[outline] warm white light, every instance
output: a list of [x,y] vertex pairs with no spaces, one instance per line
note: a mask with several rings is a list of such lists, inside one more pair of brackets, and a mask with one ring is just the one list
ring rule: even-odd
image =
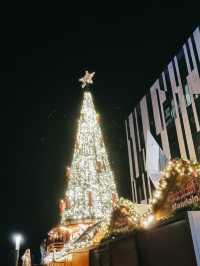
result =
[[144,228],[148,228],[151,224],[152,226],[152,224],[155,220],[155,216],[152,214],[150,214],[146,217],[145,218],[142,223]]
[[155,220],[155,218],[153,214],[150,214],[148,217],[148,222],[151,223]]
[[14,234],[13,236],[13,240],[15,244],[15,249],[18,250],[20,249],[20,244],[22,243],[23,239],[22,235],[20,234]]
[[158,199],[162,196],[162,192],[161,191],[157,189],[158,190],[154,193],[154,197]]
[[148,222],[149,221],[145,220],[143,222],[143,227],[146,228],[148,227]]

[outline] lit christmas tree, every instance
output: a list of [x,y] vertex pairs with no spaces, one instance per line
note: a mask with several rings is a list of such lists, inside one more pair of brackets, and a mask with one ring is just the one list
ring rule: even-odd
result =
[[80,118],[78,124],[78,130],[75,145],[74,153],[71,167],[67,169],[68,184],[66,192],[66,198],[60,202],[60,206],[62,218],[60,222],[64,223],[71,220],[94,219],[101,219],[109,215],[112,210],[112,202],[118,197],[117,194],[116,187],[113,174],[111,170],[107,155],[99,122],[99,117],[95,110],[91,93],[89,90],[89,84],[93,83],[92,79],[94,75],[94,73],[89,74],[87,70],[84,77],[80,79],[84,92],[83,101],[80,114]]

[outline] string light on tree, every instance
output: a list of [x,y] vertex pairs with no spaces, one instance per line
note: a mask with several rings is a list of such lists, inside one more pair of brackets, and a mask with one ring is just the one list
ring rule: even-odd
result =
[[62,222],[69,220],[86,219],[90,218],[95,219],[101,219],[110,214],[112,210],[112,204],[113,194],[117,195],[116,187],[113,174],[111,170],[100,126],[99,116],[95,110],[91,93],[89,90],[89,85],[93,83],[92,79],[95,73],[96,72],[90,73],[87,70],[84,77],[79,80],[82,84],[82,88],[85,88],[82,105],[80,113],[80,118],[78,122],[78,127],[74,150],[73,160],[69,171],[67,171],[68,185],[66,192],[66,196],[69,202],[70,208],[66,208],[62,213]]

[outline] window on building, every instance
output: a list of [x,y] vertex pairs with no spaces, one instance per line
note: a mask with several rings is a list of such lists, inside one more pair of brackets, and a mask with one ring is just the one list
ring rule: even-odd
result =
[[185,90],[186,106],[187,105],[188,106],[192,103],[191,98],[191,96],[189,90],[188,84],[186,84],[184,88]]
[[175,119],[176,115],[174,100],[173,99],[170,101],[165,102],[163,106],[164,106],[164,113],[166,126],[168,125]]

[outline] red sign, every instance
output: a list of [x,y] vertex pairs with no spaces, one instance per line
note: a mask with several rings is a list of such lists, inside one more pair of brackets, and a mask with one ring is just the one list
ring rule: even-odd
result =
[[189,179],[187,183],[184,184],[180,187],[173,191],[170,191],[168,195],[167,200],[170,204],[173,210],[174,210],[185,207],[194,203],[198,203],[200,200],[200,185],[196,177],[193,178]]

